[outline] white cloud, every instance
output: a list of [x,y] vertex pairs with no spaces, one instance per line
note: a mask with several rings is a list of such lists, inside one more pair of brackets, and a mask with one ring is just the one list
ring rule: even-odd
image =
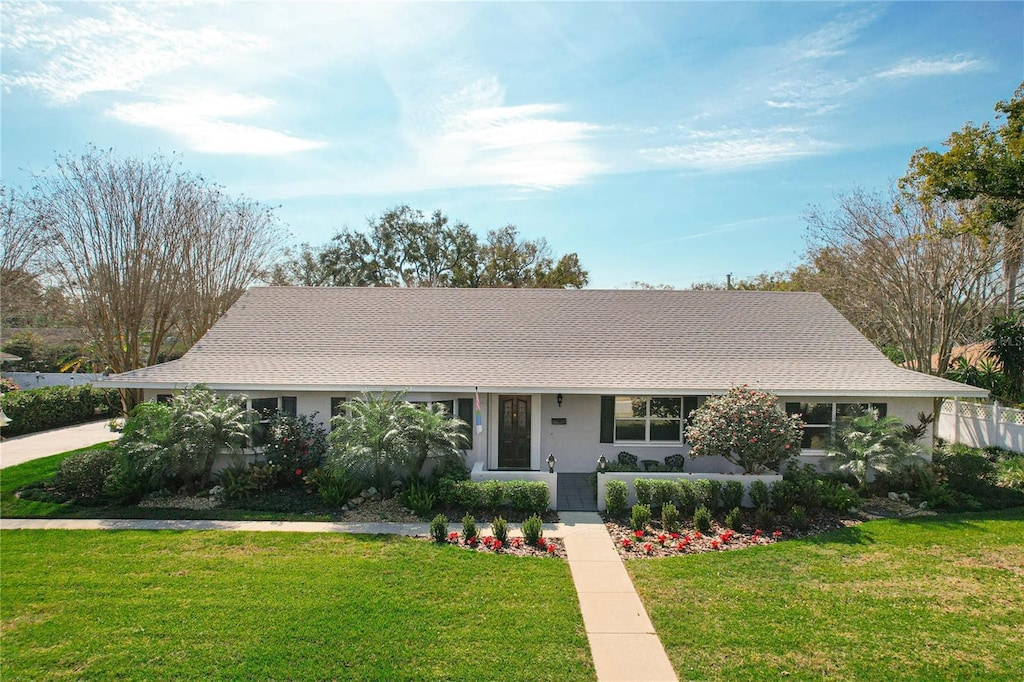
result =
[[8,89],[22,87],[41,92],[57,105],[69,104],[90,93],[134,91],[156,76],[204,64],[211,64],[240,52],[262,48],[264,41],[256,36],[238,31],[204,27],[185,30],[174,28],[163,13],[164,5],[75,4],[58,6],[40,4],[4,3],[2,35],[6,50],[17,56],[18,66],[2,75],[3,86]]
[[126,123],[159,129],[181,138],[192,149],[205,153],[224,154],[279,155],[324,147],[325,143],[301,138],[270,129],[224,120],[255,114],[271,108],[275,103],[268,98],[228,94],[193,92],[157,102],[143,102],[115,105],[107,113]]
[[819,155],[835,149],[835,145],[809,136],[804,129],[790,127],[777,127],[765,129],[726,128],[714,130],[682,130],[683,140],[678,143],[640,150],[638,154],[659,165],[708,171],[722,171],[761,166],[803,157]]
[[907,59],[888,69],[877,74],[878,78],[912,78],[963,74],[986,69],[988,65],[985,61],[972,58],[967,55],[958,54],[950,57],[926,59]]
[[586,139],[600,128],[587,122],[559,120],[564,108],[557,104],[544,103],[505,106],[505,91],[495,77],[477,79],[451,94],[433,98],[433,104],[421,101],[409,106],[418,112],[404,120],[403,130],[416,155],[418,168],[426,183],[435,186],[464,186],[497,185],[533,188],[553,188],[580,184],[605,168],[592,157]]

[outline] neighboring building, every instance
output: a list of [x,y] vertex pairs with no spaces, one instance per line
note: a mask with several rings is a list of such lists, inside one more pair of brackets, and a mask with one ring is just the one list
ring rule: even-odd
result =
[[[839,414],[848,404],[866,404],[911,423],[921,411],[930,414],[936,397],[986,397],[986,391],[895,366],[818,294],[801,292],[284,287],[250,289],[192,349],[178,360],[110,377],[99,385],[145,389],[147,400],[199,382],[219,391],[248,394],[253,408],[319,415],[324,422],[350,398],[368,392],[403,390],[410,401],[442,402],[464,420],[472,421],[474,395],[479,394],[483,416],[483,432],[475,433],[466,459],[490,469],[542,470],[548,453],[556,455],[559,472],[590,472],[601,454],[611,459],[624,450],[653,461],[689,450],[684,441],[685,418],[709,396],[739,385],[775,392],[786,410],[804,414],[806,455],[820,452]],[[686,471],[730,471],[729,465],[714,458],[687,461]]]

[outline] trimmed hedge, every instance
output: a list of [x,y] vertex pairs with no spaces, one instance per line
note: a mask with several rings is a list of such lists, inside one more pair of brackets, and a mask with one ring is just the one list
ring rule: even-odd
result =
[[115,412],[109,404],[114,401],[113,391],[97,389],[89,385],[74,386],[59,386],[22,390],[4,394],[1,403],[3,411],[12,422],[2,429],[4,436],[14,436],[86,422],[102,417],[114,416]]
[[541,514],[547,509],[549,502],[549,489],[547,483],[542,481],[508,480],[510,481],[488,480],[480,482],[461,480],[442,479],[439,485],[439,495],[442,502],[449,505],[462,507],[470,511],[485,508],[495,512],[507,505],[513,510],[529,514]]

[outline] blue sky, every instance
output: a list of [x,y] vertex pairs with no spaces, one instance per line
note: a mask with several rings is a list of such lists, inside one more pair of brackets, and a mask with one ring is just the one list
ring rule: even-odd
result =
[[595,287],[620,288],[635,280],[678,286],[788,268],[804,249],[802,212],[857,186],[880,189],[904,173],[909,156],[920,146],[936,147],[963,122],[992,120],[994,103],[1009,97],[1024,78],[1024,3],[559,3],[357,4],[284,2],[26,3],[3,1],[2,12],[2,173],[5,184],[26,186],[31,172],[45,171],[57,153],[82,152],[89,143],[128,154],[179,153],[183,167],[278,209],[295,242],[324,243],[340,226],[362,228],[369,217],[401,202],[463,220],[480,233],[512,222],[528,237],[546,237],[556,252],[577,251]]

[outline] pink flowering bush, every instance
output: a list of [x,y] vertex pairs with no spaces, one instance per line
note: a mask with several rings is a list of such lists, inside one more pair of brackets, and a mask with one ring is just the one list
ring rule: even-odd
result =
[[799,453],[803,426],[799,417],[787,415],[779,408],[775,394],[735,386],[727,394],[709,398],[702,407],[691,414],[685,435],[691,446],[690,457],[720,456],[743,469],[745,473],[756,474],[769,469],[777,470],[784,460]]

